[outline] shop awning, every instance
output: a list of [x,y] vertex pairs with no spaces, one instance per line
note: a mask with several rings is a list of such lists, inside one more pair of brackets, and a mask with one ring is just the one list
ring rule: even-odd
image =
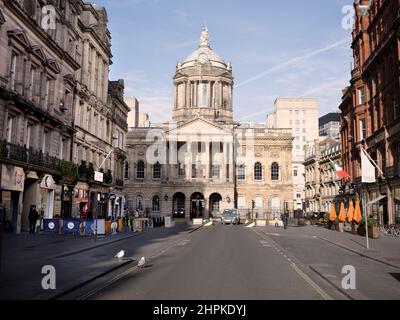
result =
[[386,198],[386,195],[382,195],[377,198],[367,203],[368,205],[372,205],[377,203],[382,200]]

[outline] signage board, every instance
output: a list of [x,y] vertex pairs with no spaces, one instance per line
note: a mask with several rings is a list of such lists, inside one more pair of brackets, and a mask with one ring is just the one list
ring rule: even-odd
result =
[[104,174],[101,172],[95,171],[95,174],[94,179],[96,182],[100,182],[103,183],[104,178]]

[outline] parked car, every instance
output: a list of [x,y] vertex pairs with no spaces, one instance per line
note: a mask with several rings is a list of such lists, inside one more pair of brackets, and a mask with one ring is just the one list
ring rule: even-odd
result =
[[221,223],[224,224],[240,224],[240,215],[237,209],[225,209],[221,217]]
[[185,211],[183,210],[175,210],[173,216],[175,218],[185,218]]

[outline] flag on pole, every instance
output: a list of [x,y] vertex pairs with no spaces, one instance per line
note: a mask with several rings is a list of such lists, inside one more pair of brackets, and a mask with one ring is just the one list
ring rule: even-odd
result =
[[375,166],[371,162],[368,157],[365,150],[361,147],[361,165],[362,183],[375,183],[376,181]]
[[349,177],[349,174],[341,168],[338,164],[334,163],[331,159],[329,159],[330,163],[330,165],[332,169],[336,174],[338,178],[343,179]]

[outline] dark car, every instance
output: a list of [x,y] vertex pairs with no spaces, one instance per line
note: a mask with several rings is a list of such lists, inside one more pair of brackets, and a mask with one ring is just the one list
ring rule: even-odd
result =
[[183,210],[175,210],[173,216],[175,218],[185,218],[185,211]]

